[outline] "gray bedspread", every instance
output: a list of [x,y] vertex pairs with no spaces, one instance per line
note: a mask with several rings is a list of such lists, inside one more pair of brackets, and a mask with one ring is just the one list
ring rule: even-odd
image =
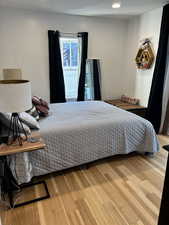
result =
[[157,152],[159,149],[159,144],[154,130],[151,124],[146,120],[138,116],[103,102],[95,101],[88,102],[78,102],[72,103],[50,104],[50,115],[40,121],[40,128],[41,134],[45,141],[46,145],[46,149],[28,153],[21,153],[14,156],[10,157],[12,171],[17,179],[18,183],[22,183],[29,182],[32,177],[42,175],[72,167],[99,159],[119,154],[127,154],[134,151],[141,152]]

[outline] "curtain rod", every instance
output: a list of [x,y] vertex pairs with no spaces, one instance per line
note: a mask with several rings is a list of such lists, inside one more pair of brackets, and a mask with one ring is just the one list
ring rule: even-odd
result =
[[63,36],[69,35],[72,36],[77,36],[79,34],[77,33],[72,33],[64,32],[60,32],[60,35]]

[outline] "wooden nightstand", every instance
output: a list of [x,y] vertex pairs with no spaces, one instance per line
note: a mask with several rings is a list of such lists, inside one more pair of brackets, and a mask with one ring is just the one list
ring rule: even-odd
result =
[[144,118],[145,118],[145,116],[147,108],[139,105],[135,105],[123,102],[119,99],[115,100],[105,100],[104,102],[108,103],[109,104],[113,105],[127,111],[129,111],[135,114]]
[[[29,142],[25,141],[22,146],[20,146],[16,143],[9,145],[1,144],[0,147],[0,159],[3,164],[7,166],[4,166],[4,170],[7,170],[11,178],[0,175],[3,179],[4,185],[9,186],[10,182],[13,182],[13,184],[16,188],[15,190],[20,190],[36,185],[43,184],[46,192],[46,195],[42,197],[31,200],[14,205],[13,198],[13,194],[14,190],[9,189],[6,190],[7,194],[8,194],[11,208],[15,208],[29,204],[35,202],[45,199],[46,199],[50,197],[46,182],[45,184],[45,181],[36,182],[20,185],[18,185],[10,170],[10,169],[7,165],[7,156],[20,153],[35,151],[46,148],[45,147],[45,144],[43,140],[40,136],[40,133],[38,132],[32,132],[31,137],[31,138],[35,138],[36,142]],[[5,171],[4,172],[4,174],[6,174]]]
[[25,141],[21,147],[20,145],[13,143],[15,144],[9,145],[1,145],[0,148],[0,156],[4,156],[20,153],[34,151],[41,149],[44,149],[45,148],[45,144],[43,140],[40,136],[40,133],[38,132],[32,132],[31,137],[34,138],[39,139],[38,141],[33,143]]

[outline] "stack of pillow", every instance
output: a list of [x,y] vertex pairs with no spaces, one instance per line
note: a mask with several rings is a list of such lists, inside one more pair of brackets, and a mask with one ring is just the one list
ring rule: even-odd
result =
[[[40,127],[38,121],[41,117],[43,117],[48,116],[49,108],[47,102],[38,97],[34,96],[32,99],[32,108],[29,110],[25,112],[19,113],[20,118],[23,123],[24,128],[27,134],[29,135],[31,132],[31,130],[36,130],[40,129]],[[10,126],[11,115],[13,114],[9,113],[1,113],[0,111],[0,137],[7,137],[8,135],[8,130]]]

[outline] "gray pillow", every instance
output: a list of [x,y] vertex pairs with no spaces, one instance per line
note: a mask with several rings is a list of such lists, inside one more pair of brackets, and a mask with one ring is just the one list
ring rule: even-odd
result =
[[7,137],[8,135],[8,129],[10,128],[8,128],[4,125],[1,123],[0,124],[0,137]]
[[27,113],[25,112],[21,112],[23,113],[19,113],[20,118],[22,122],[28,126],[29,126],[30,129],[40,129],[39,123],[37,121],[34,117]]
[[38,122],[39,118],[40,120],[39,115],[38,111],[37,111],[35,106],[33,105],[31,109],[25,112],[27,113],[34,117]]
[[[8,130],[10,126],[11,115],[13,114],[9,113],[0,113],[0,123],[6,127],[7,127]],[[27,134],[31,134],[31,130],[30,129],[27,125],[23,123],[23,126]]]

